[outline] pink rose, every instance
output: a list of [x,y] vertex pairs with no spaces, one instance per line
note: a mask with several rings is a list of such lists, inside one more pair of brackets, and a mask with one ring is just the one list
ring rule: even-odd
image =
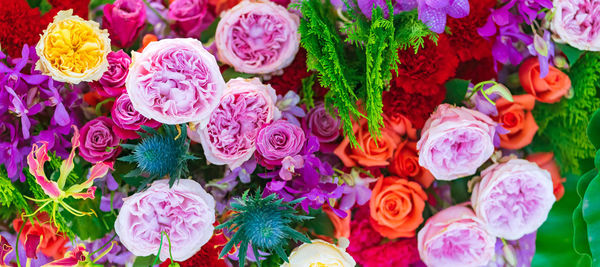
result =
[[285,120],[278,120],[262,128],[258,134],[256,144],[257,149],[256,153],[258,162],[262,165],[268,168],[272,168],[275,166],[281,165],[282,161],[285,157],[291,157],[297,155],[303,147],[306,140],[304,132],[300,127]]
[[471,201],[477,215],[487,226],[488,231],[495,236],[511,240],[515,240],[538,229],[546,219],[555,199],[552,180],[549,172],[539,167],[534,163],[521,159],[512,159],[507,162],[494,164],[481,172],[481,181],[474,187]]
[[554,16],[551,23],[551,29],[559,37],[559,41],[565,42],[572,46],[581,50],[600,51],[600,18],[600,1],[590,0],[554,0]]
[[106,4],[104,7],[104,15],[102,18],[102,26],[108,30],[112,44],[122,48],[128,47],[132,45],[145,25],[146,15],[146,8],[142,0],[117,0],[112,4]]
[[112,130],[113,124],[112,120],[107,117],[102,116],[86,123],[81,129],[80,141],[81,145],[79,146],[80,151],[79,155],[89,162],[94,163],[114,160],[116,156],[120,153],[121,149],[119,145],[121,140]]
[[107,60],[109,65],[108,69],[98,81],[90,83],[91,88],[97,91],[99,95],[106,98],[120,96],[125,90],[125,82],[128,74],[128,70],[131,63],[131,58],[124,51],[120,50],[116,52],[110,52],[107,56]]
[[493,140],[496,124],[491,118],[482,113],[462,107],[455,107],[448,104],[441,104],[426,122],[422,132],[422,136],[417,145],[419,152],[419,164],[429,170],[437,180],[451,180],[474,174],[479,167],[493,154],[494,150]]
[[424,227],[418,232],[418,248],[421,259],[427,266],[434,267],[454,266],[469,267],[473,267],[484,266],[493,258],[495,250],[496,237],[491,235],[487,232],[484,224],[479,220],[471,209],[462,205],[455,205],[441,211],[428,219]]
[[200,41],[189,38],[185,39],[177,38],[151,42],[141,53],[133,52],[133,61],[126,82],[126,88],[134,108],[145,117],[167,124],[178,124],[192,122],[206,124],[213,109],[217,106],[225,88],[225,84],[214,56],[205,49]]
[[237,78],[229,81],[217,108],[213,111],[206,127],[198,129],[194,132],[190,130],[190,138],[195,141],[201,143],[206,157],[209,162],[220,165],[227,163],[232,170],[252,157],[256,147],[256,139],[258,132],[264,124],[269,123],[275,118],[279,118],[279,111],[275,106],[276,97],[274,89],[269,85],[262,84],[258,78],[248,79]]
[[214,19],[214,15],[208,12],[208,0],[174,0],[169,5],[168,18],[173,21],[171,28],[179,35],[187,37],[199,37],[202,31],[207,28]]
[[336,116],[332,116],[326,108],[324,102],[318,102],[313,109],[312,108],[302,120],[302,127],[311,134],[317,137],[321,145],[321,151],[332,152],[338,144],[332,144],[339,138],[341,131],[341,124],[340,119]]
[[236,71],[241,72],[259,74],[269,74],[280,70],[291,64],[299,48],[299,35],[298,31],[299,17],[289,12],[286,8],[269,1],[255,0],[257,1],[242,1],[231,9],[223,13],[215,34],[215,43],[217,47],[219,60],[234,67]]
[[[123,245],[132,253],[137,256],[157,255],[160,245],[161,233],[165,232],[170,238],[172,255],[175,261],[183,261],[191,257],[200,250],[203,245],[207,243],[213,234],[215,218],[215,199],[205,191],[199,183],[189,179],[181,179],[170,188],[167,179],[156,181],[146,190],[125,198],[115,222],[115,231]],[[161,261],[165,261],[169,256],[169,251],[165,236],[159,257]]]
[[128,94],[126,93],[118,97],[113,104],[111,113],[114,124],[112,128],[116,135],[123,139],[136,139],[140,137],[135,131],[139,131],[142,125],[154,128],[160,126],[160,123],[142,116],[139,112],[134,109]]

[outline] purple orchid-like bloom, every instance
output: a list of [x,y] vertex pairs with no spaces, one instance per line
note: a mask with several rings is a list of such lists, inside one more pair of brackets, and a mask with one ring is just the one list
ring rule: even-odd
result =
[[124,202],[123,198],[127,196],[120,192],[114,192],[114,194],[107,194],[102,196],[100,204],[99,209],[104,212],[110,212],[113,210],[119,210],[122,206]]
[[[98,260],[95,262],[104,266],[128,266],[132,264],[135,258],[135,256],[130,252],[121,244],[118,236],[112,240],[117,242],[106,255],[98,259]],[[100,239],[95,240],[91,242],[86,243],[86,247],[88,251],[95,251],[99,249],[111,240],[113,234],[108,234],[108,235]],[[94,256],[98,256],[100,253],[90,256],[93,262],[95,260]],[[106,245],[101,251],[105,251],[103,250],[110,246]]]
[[522,42],[526,45],[532,44],[534,38],[520,31],[519,24],[524,20],[509,11],[510,7],[508,4],[498,9],[493,10],[485,25],[478,29],[479,35],[485,38],[495,38],[496,39],[492,47],[492,54],[495,61],[504,64],[510,63],[517,66],[523,59],[523,55],[516,45],[517,42]]
[[285,157],[282,161],[282,166],[279,172],[279,175],[283,180],[288,181],[292,179],[292,175],[295,173],[295,169],[299,169],[304,167],[304,159],[303,157],[299,155],[294,155],[296,156],[289,156]]
[[[373,8],[380,7],[386,16],[387,16],[389,12],[386,0],[358,0],[357,2],[359,8],[364,15],[370,19],[372,15]],[[391,0],[394,10],[394,14],[397,14],[403,11],[408,11],[417,8],[417,0]],[[341,8],[342,10],[346,10],[347,8],[344,0],[331,0],[331,4],[337,8]],[[348,4],[352,5],[354,4],[353,0],[347,0]]]
[[429,26],[432,31],[438,33],[443,33],[445,29],[447,17],[448,16],[455,18],[462,18],[467,16],[470,11],[470,6],[468,0],[418,0],[418,9],[419,19]]
[[548,75],[549,71],[549,67],[555,54],[555,49],[554,44],[551,40],[551,35],[549,31],[545,30],[543,37],[535,35],[533,44],[528,45],[528,49],[531,55],[537,56],[540,66],[540,78],[544,78]]
[[[518,12],[525,20],[528,24],[532,24],[532,21],[536,19],[540,19],[545,16],[545,12],[541,12],[543,8],[549,9],[553,9],[553,4],[551,0],[518,0],[516,4]],[[515,3],[515,0],[510,1]]]
[[508,240],[504,242],[498,237],[495,247],[495,254],[496,252],[495,260],[491,262],[486,266],[491,267],[499,267],[506,266],[525,267],[530,266],[536,250],[536,232],[528,234],[517,240],[511,241]]
[[360,172],[355,168],[353,168],[350,173],[345,175],[345,179],[346,185],[344,188],[343,195],[340,201],[339,209],[344,210],[348,210],[352,208],[355,204],[363,205],[369,201],[371,196],[371,190],[368,185],[373,182],[377,181],[377,179],[368,177],[361,177]]
[[278,95],[276,103],[277,108],[281,111],[282,118],[283,118],[290,122],[300,127],[300,121],[297,119],[306,116],[305,112],[302,108],[297,106],[300,101],[300,97],[293,91],[288,91],[285,96]]

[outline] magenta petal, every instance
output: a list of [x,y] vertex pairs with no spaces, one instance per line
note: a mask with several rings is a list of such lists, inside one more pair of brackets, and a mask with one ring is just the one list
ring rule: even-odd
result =
[[7,256],[13,249],[13,248],[8,242],[6,238],[2,236],[0,236],[0,266],[8,265],[7,264],[5,261],[5,260]]
[[488,18],[486,24],[480,28],[477,29],[478,32],[480,36],[484,37],[488,37],[492,36],[496,34],[496,26],[491,16],[489,17]]
[[52,198],[57,198],[61,195],[61,191],[58,186],[56,182],[48,180],[45,174],[44,169],[44,163],[49,160],[47,153],[47,143],[42,141],[42,145],[34,144],[31,151],[27,157],[27,162],[29,166],[29,172],[35,177],[36,181],[42,188],[46,194]]
[[28,234],[30,235],[26,235],[26,239],[24,245],[27,258],[37,259],[37,253],[41,240],[42,237],[38,235]]
[[70,122],[70,118],[62,102],[59,102],[56,107],[55,112],[53,117],[56,123],[61,126],[65,126]]

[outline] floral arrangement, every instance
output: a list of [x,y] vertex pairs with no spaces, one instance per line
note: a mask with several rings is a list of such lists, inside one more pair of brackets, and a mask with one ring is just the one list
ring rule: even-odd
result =
[[15,0],[0,4],[0,266],[282,266],[299,267],[328,266],[348,267],[415,266],[595,266],[600,258],[600,174],[600,0],[232,0]]

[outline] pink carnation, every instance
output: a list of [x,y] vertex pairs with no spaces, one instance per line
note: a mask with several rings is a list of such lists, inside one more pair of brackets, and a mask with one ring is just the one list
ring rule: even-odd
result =
[[215,41],[218,51],[219,60],[234,67],[236,71],[248,73],[267,74],[280,70],[291,64],[299,48],[299,35],[298,31],[299,17],[291,13],[285,8],[272,2],[259,0],[253,1],[245,0],[223,14],[215,34]]
[[141,126],[143,125],[155,128],[159,126],[159,122],[146,118],[134,109],[128,94],[124,93],[116,99],[114,104],[113,104],[111,113],[114,124],[112,128],[116,135],[123,139],[136,139],[140,137],[136,132],[140,130]]
[[457,107],[447,104],[441,104],[426,122],[422,132],[422,136],[417,145],[419,152],[419,164],[429,170],[437,180],[451,180],[474,174],[479,167],[494,153],[493,137],[495,133],[496,123],[490,118],[482,113],[462,107]]
[[[115,222],[115,231],[119,237],[122,244],[132,253],[137,256],[157,255],[160,246],[161,234],[164,230],[169,237],[171,242],[171,250],[174,261],[183,261],[191,257],[200,250],[203,245],[207,243],[213,234],[215,218],[215,199],[203,189],[201,185],[191,179],[181,179],[170,188],[167,179],[155,181],[147,190],[135,194],[125,199],[122,207]],[[161,261],[165,261],[169,256],[168,245],[164,242],[166,236],[163,241],[160,257]]]
[[534,163],[521,159],[512,159],[507,162],[494,164],[481,172],[482,181],[474,187],[471,201],[477,215],[487,226],[489,232],[499,237],[511,240],[519,239],[524,235],[536,231],[546,219],[555,199],[553,192],[553,185],[550,173]]
[[214,164],[227,164],[233,169],[250,159],[256,148],[256,139],[259,131],[265,123],[269,123],[275,118],[279,118],[279,111],[275,106],[276,97],[274,89],[269,85],[262,84],[258,78],[248,79],[237,78],[229,81],[217,108],[212,112],[209,122],[205,128],[198,128],[196,132],[190,132],[191,139],[202,144],[207,160]]
[[434,267],[456,266],[467,267],[473,267],[484,266],[494,257],[496,238],[486,231],[485,226],[476,216],[472,210],[462,205],[457,205],[444,209],[427,220],[424,227],[418,232],[418,248],[421,259],[427,266]]
[[191,122],[200,123],[206,123],[213,109],[217,106],[225,88],[225,84],[214,56],[209,53],[197,39],[165,39],[151,43],[140,53],[133,52],[133,61],[126,82],[126,88],[134,108],[145,117],[167,124],[178,124]]
[[552,30],[559,37],[560,41],[566,42],[572,46],[582,50],[596,51],[600,51],[600,1],[590,0],[562,0],[558,1],[554,0],[554,16],[551,25]]

